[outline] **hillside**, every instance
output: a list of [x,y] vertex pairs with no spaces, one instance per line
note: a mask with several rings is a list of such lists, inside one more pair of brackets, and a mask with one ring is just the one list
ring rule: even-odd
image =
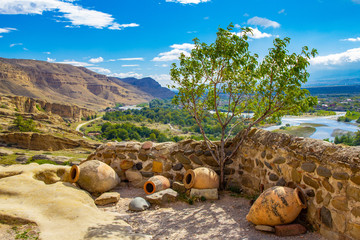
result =
[[167,88],[161,87],[161,85],[153,79],[149,77],[146,78],[138,79],[134,78],[112,78],[111,80],[116,82],[116,80],[114,79],[117,79],[128,84],[132,85],[138,89],[147,93],[157,98],[164,99],[171,98],[176,94]]
[[146,102],[154,98],[153,96],[126,84],[120,84],[110,80],[107,76],[99,74],[82,67],[76,67],[71,65],[51,63],[34,60],[10,59],[0,58],[0,93],[8,95],[17,95],[43,99],[49,101],[76,104],[83,107],[98,110],[108,106],[112,106],[116,103],[135,104]]

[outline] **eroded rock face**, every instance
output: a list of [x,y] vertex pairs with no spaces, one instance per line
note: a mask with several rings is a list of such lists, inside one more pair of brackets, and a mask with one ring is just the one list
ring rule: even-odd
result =
[[[67,182],[62,182],[70,168],[63,166],[58,166],[46,164],[42,165],[34,163],[27,165],[14,165],[7,167],[0,167],[0,219],[14,219],[25,222],[34,222],[40,227],[40,239],[49,239],[56,240],[71,239],[75,240],[86,239],[150,239],[150,236],[142,236],[132,233],[129,225],[123,221],[119,220],[119,216],[114,213],[106,212],[100,210],[96,207],[92,198],[88,193]],[[34,176],[52,176],[53,181],[48,184]],[[105,233],[101,229],[111,228],[113,230]]]
[[113,168],[104,163],[97,160],[90,160],[92,161],[87,161],[83,163],[79,166],[80,170],[80,174],[79,179],[77,182],[81,188],[86,190],[92,193],[102,193],[110,190],[117,186],[120,182],[120,180]]

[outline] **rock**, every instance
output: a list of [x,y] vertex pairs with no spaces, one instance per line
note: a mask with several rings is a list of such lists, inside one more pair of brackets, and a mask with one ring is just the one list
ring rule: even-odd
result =
[[148,159],[148,155],[147,155],[144,153],[139,153],[138,156],[139,159],[143,161],[146,161]]
[[183,167],[182,163],[178,163],[176,164],[171,168],[175,171],[180,171]]
[[286,185],[286,181],[285,180],[282,176],[276,183],[275,186],[285,186]]
[[160,204],[158,205],[164,204],[170,202],[174,202],[177,200],[178,194],[177,192],[170,188],[168,188],[168,189],[157,192],[146,196],[146,200],[152,204]]
[[36,155],[35,155],[31,158],[34,160],[51,160],[54,158],[50,155],[40,154]]
[[179,193],[185,193],[187,189],[185,188],[184,184],[177,182],[173,182],[172,187],[172,189]]
[[349,178],[349,174],[345,172],[336,172],[333,174],[333,178],[340,180],[348,180]]
[[120,199],[120,194],[116,192],[108,192],[101,194],[97,199],[96,197],[95,201],[94,201],[96,205],[100,205],[101,206],[106,205],[112,203],[117,203]]
[[125,174],[126,178],[129,182],[134,183],[142,181],[142,174],[138,171],[130,169],[125,172]]
[[285,225],[279,225],[275,226],[275,234],[278,236],[293,236],[302,234],[306,233],[306,228],[300,224],[289,224]]
[[155,175],[154,174],[153,172],[146,172],[142,171],[140,172],[143,177],[145,177],[149,178]]
[[204,158],[202,158],[204,163],[210,166],[215,167],[219,167],[219,165],[217,161],[211,156]]
[[141,170],[143,167],[142,166],[142,162],[139,162],[135,164],[135,166],[137,170]]
[[273,181],[277,181],[279,178],[276,174],[272,173],[270,173],[269,178],[269,180]]
[[[65,179],[64,174],[70,170],[71,167],[45,164],[41,165],[33,163],[26,165],[13,165],[6,167],[0,167],[0,175],[7,172],[18,172],[18,175],[0,179],[0,192],[10,194],[0,194],[0,202],[2,219],[16,219],[19,221],[34,222],[40,229],[40,234],[39,239],[63,240],[64,239],[87,239],[86,235],[98,236],[98,239],[112,239],[112,236],[117,236],[117,239],[133,239],[130,232],[126,230],[131,226],[121,219],[118,213],[106,212],[98,209],[90,195],[85,191],[80,189],[72,184],[65,182],[55,182],[52,184],[45,184],[42,180],[37,177],[52,172],[56,176],[61,176],[58,180]],[[112,229],[110,234],[101,230],[103,229]]]
[[305,164],[304,162],[301,166],[302,169],[307,172],[314,172],[315,168],[316,170],[316,165],[315,163],[307,162]]
[[129,210],[134,211],[143,211],[149,208],[150,207],[150,203],[143,198],[139,197],[135,197],[130,203],[129,206]]
[[191,164],[191,162],[188,157],[187,157],[183,154],[180,152],[178,152],[175,154],[175,158],[180,162],[183,164]]
[[6,156],[14,154],[14,152],[9,150],[4,149],[0,149],[0,156]]
[[263,225],[256,225],[255,228],[257,230],[267,232],[275,232],[275,228],[271,226]]
[[321,183],[322,183],[323,187],[328,191],[332,193],[334,192],[334,187],[330,184],[328,180],[324,179]]
[[348,201],[346,197],[341,196],[338,196],[334,197],[331,201],[331,205],[332,203],[333,207],[341,211],[347,211],[349,210],[348,205]]
[[328,178],[331,177],[332,173],[330,172],[332,171],[327,168],[322,166],[319,166],[316,171],[318,175]]
[[126,170],[132,168],[134,164],[134,162],[126,160],[124,160],[120,162],[120,167],[122,170]]
[[153,143],[148,141],[149,142],[145,142],[142,146],[142,149],[147,150],[151,149],[153,145]]
[[119,178],[115,171],[111,167],[104,163],[97,160],[91,160],[83,163],[79,166],[80,170],[80,174],[79,179],[77,182],[81,188],[85,189],[91,193],[95,192],[100,193],[108,191],[117,186],[120,182]]
[[190,197],[204,197],[209,200],[218,200],[218,190],[217,188],[209,189],[198,189],[192,188],[190,192]]
[[315,195],[315,193],[313,189],[307,189],[304,191],[307,196],[310,197],[314,197]]
[[351,214],[355,216],[356,217],[360,217],[360,207],[355,207],[351,210]]
[[303,180],[305,183],[306,184],[314,188],[314,189],[318,189],[319,188],[319,184],[313,179],[305,175],[303,176]]
[[277,157],[277,159],[276,157],[274,161],[273,159],[273,163],[278,164],[282,164],[286,162],[286,159],[283,157]]
[[332,228],[332,218],[330,210],[324,207],[322,207],[320,211],[321,222],[325,224],[327,227]]
[[194,163],[199,165],[203,165],[203,164],[199,158],[199,157],[195,155],[191,155],[190,158],[190,160]]
[[21,163],[25,163],[29,160],[29,156],[24,155],[22,156],[18,156],[15,160],[16,162]]

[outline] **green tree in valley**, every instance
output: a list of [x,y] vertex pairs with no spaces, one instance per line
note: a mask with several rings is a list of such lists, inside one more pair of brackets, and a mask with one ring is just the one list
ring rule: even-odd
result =
[[[195,46],[188,57],[182,53],[178,67],[174,62],[170,72],[173,83],[170,87],[175,88],[180,92],[173,99],[174,104],[179,104],[191,114],[199,127],[201,133],[207,147],[220,167],[220,187],[225,188],[224,169],[224,162],[232,157],[241,145],[252,127],[260,122],[277,120],[285,114],[296,114],[307,111],[316,104],[317,99],[310,96],[307,90],[301,89],[301,85],[307,81],[309,74],[306,69],[309,64],[309,59],[317,53],[314,49],[310,52],[307,47],[303,47],[302,52],[298,54],[288,52],[287,46],[290,42],[290,38],[274,39],[274,45],[260,63],[257,60],[258,56],[250,53],[247,35],[252,34],[250,29],[246,28],[239,34],[232,33],[233,26],[229,25],[227,29],[218,28],[216,42],[211,44],[201,43],[198,39],[194,39]],[[212,142],[205,131],[206,127],[204,120],[210,113],[217,122],[221,131],[219,144]],[[240,125],[244,126],[244,130],[230,154],[225,154],[225,148],[231,139],[232,133]],[[253,115],[246,117],[242,117],[242,113],[251,111]],[[227,102],[221,106],[221,96],[226,96]]]

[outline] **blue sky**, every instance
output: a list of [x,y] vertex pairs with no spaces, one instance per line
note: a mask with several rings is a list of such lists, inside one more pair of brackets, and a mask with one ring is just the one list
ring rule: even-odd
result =
[[33,0],[0,0],[0,57],[32,59],[83,66],[100,73],[113,76],[124,77],[132,76],[137,78],[150,76],[158,80],[164,87],[169,81],[169,71],[171,63],[175,61],[181,52],[186,53],[192,49],[192,38],[197,37],[201,41],[209,43],[214,41],[218,26],[225,28],[231,22],[238,28],[248,26],[254,29],[250,42],[252,52],[264,56],[270,47],[275,37],[291,37],[290,51],[297,52],[305,45],[318,50],[319,56],[311,61],[310,71],[311,75],[310,82],[314,84],[324,80],[328,81],[345,78],[360,78],[360,0],[305,0],[301,1],[277,0],[255,0],[251,1],[235,0]]

